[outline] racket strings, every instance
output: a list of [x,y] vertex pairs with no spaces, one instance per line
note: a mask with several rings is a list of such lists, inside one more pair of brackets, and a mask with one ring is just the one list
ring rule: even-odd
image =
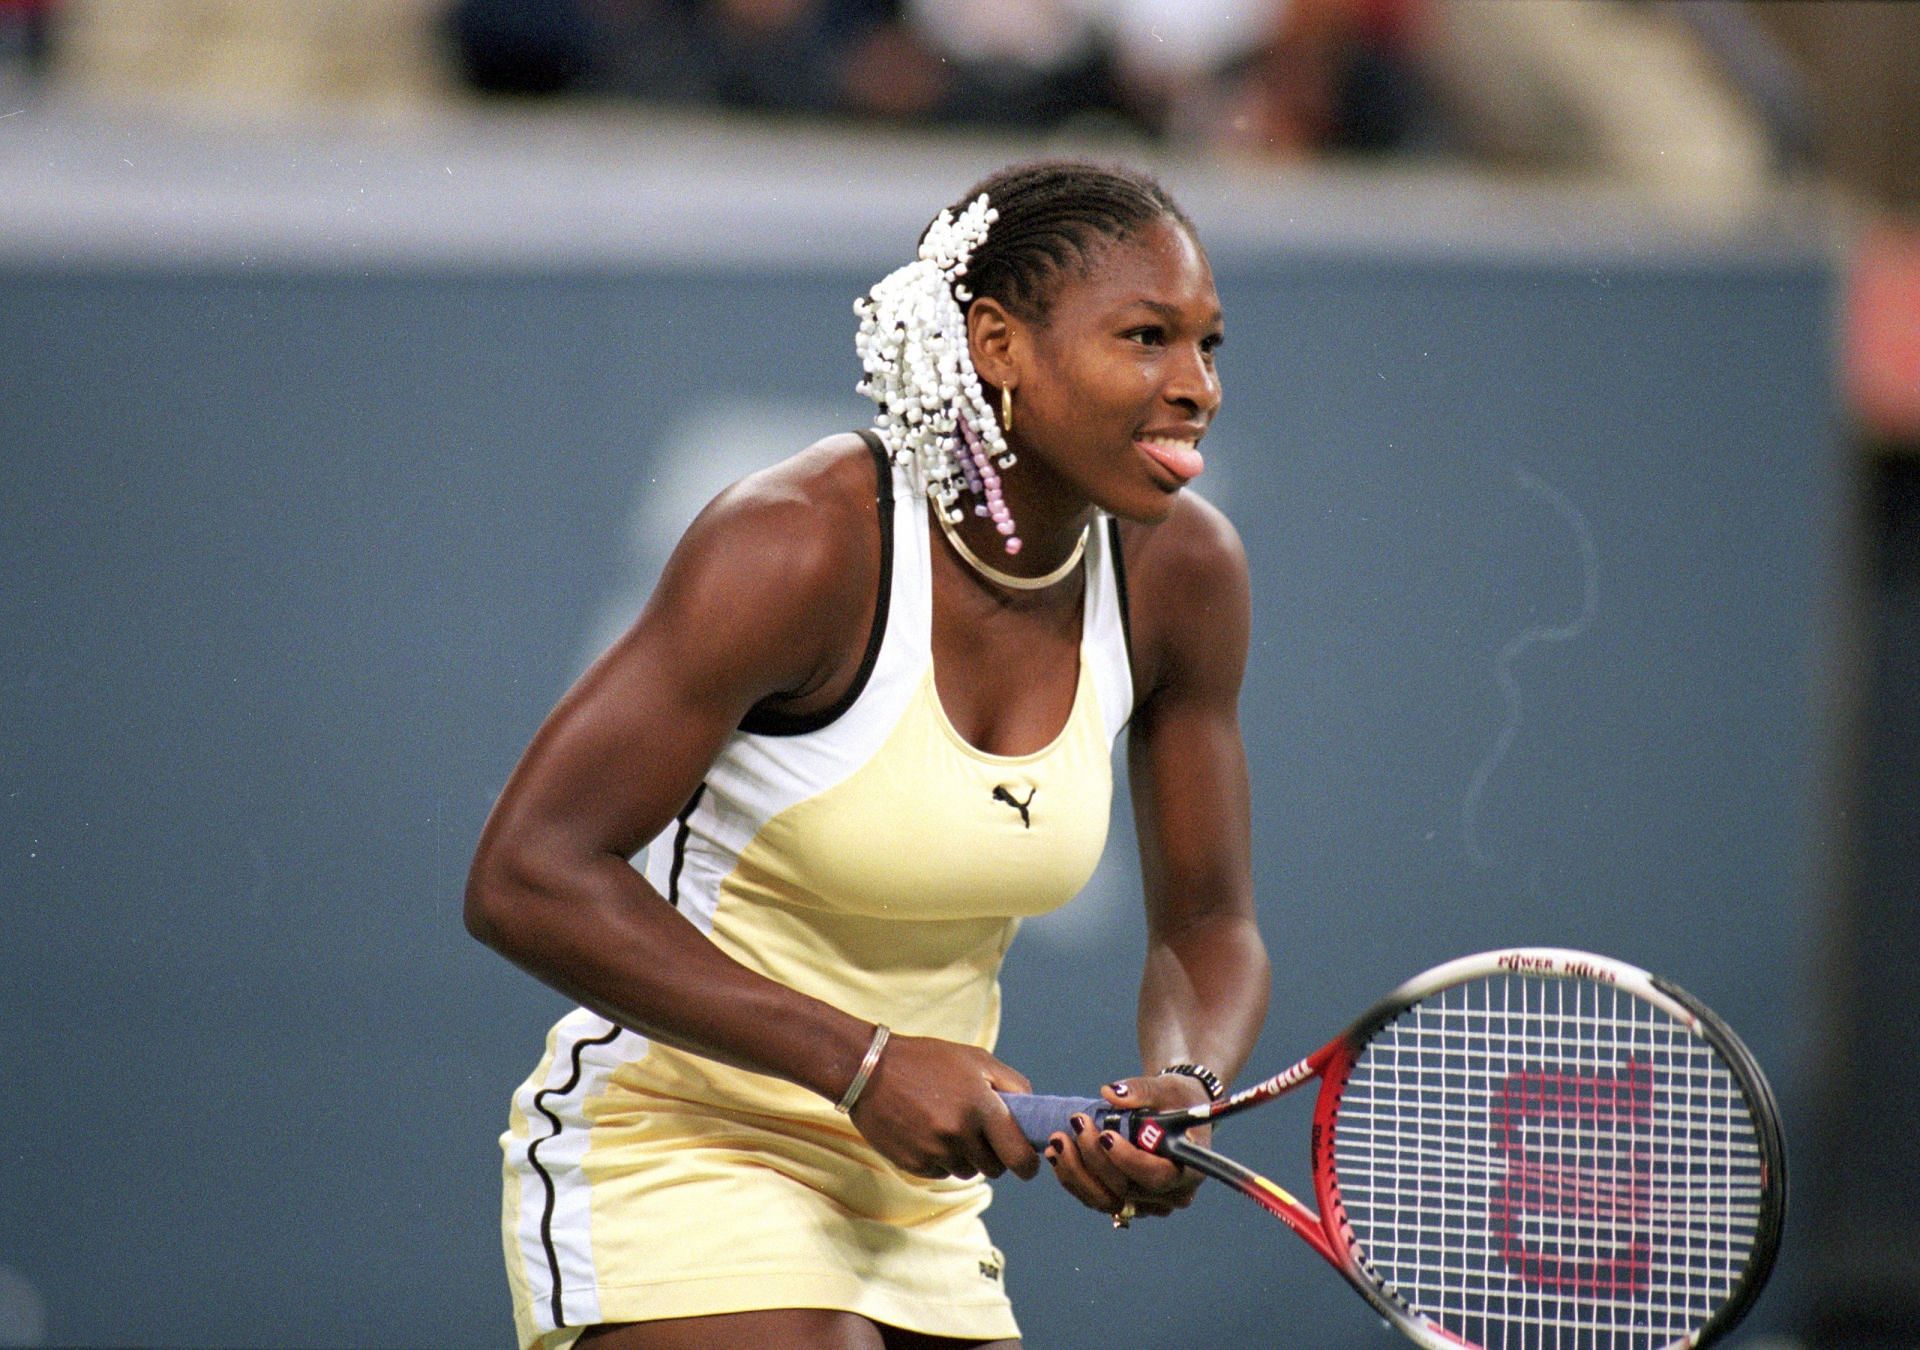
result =
[[1370,1041],[1347,1080],[1336,1121],[1333,1152],[1339,1197],[1363,1264],[1397,1299],[1458,1337],[1493,1350],[1632,1350],[1671,1345],[1700,1328],[1731,1295],[1758,1240],[1765,1176],[1762,1147],[1740,1084],[1710,1043],[1667,1013],[1609,984],[1514,974],[1476,980],[1438,993],[1394,1019]]

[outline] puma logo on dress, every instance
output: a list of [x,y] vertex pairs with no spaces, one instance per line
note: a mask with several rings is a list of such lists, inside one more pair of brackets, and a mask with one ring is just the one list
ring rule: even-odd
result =
[[1020,814],[1024,827],[1031,829],[1029,807],[1037,791],[1037,787],[1030,789],[1027,799],[1023,802],[1015,798],[1007,787],[1003,785],[995,788],[992,795],[994,800],[1003,802],[1015,808]]

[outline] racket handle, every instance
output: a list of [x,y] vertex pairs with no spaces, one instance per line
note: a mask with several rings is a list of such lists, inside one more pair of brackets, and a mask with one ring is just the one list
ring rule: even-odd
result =
[[1070,1119],[1075,1115],[1087,1115],[1098,1130],[1112,1129],[1131,1142],[1138,1112],[1119,1109],[1101,1099],[1003,1093],[1002,1097],[1026,1138],[1036,1148],[1044,1147],[1050,1136],[1056,1132],[1073,1135]]

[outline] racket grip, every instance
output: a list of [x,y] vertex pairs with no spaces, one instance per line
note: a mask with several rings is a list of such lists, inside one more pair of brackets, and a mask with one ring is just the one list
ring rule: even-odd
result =
[[1044,1147],[1050,1136],[1056,1132],[1074,1135],[1070,1120],[1075,1115],[1086,1114],[1098,1130],[1112,1129],[1131,1142],[1138,1112],[1116,1108],[1102,1099],[1004,1093],[1002,1097],[1029,1143],[1036,1148]]

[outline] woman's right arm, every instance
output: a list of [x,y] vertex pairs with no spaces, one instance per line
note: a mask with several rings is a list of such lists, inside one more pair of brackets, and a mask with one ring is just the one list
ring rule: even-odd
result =
[[[468,880],[465,919],[473,935],[577,1002],[660,1043],[795,1083],[838,1101],[867,1051],[874,1025],[751,971],[728,957],[661,897],[628,861],[681,810],[745,712],[774,694],[803,693],[833,679],[851,641],[863,646],[879,569],[871,463],[808,457],[728,490],[688,529],[635,626],[588,670],[548,717],[512,774],[483,831]],[[909,1172],[925,1175],[997,1174],[1008,1165],[1028,1176],[1037,1164],[992,1090],[1028,1090],[1024,1078],[977,1048],[900,1035],[890,1043],[855,1112],[855,1123],[882,1154]]]

